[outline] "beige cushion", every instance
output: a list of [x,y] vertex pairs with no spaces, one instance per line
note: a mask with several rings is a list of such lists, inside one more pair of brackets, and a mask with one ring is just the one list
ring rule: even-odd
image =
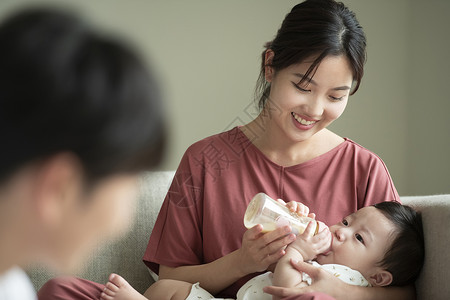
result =
[[449,280],[450,268],[450,236],[449,232],[450,228],[450,195],[436,195],[432,196],[400,197],[403,204],[409,205],[422,212],[425,242],[425,263],[421,275],[416,284],[418,299],[450,299],[450,284]]

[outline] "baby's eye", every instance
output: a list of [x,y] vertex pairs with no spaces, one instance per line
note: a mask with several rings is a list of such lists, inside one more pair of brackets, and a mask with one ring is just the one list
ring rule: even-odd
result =
[[342,223],[344,226],[348,226],[348,222],[345,218],[344,220],[343,218]]
[[355,236],[357,240],[363,244],[364,244],[364,240],[360,234],[356,233]]

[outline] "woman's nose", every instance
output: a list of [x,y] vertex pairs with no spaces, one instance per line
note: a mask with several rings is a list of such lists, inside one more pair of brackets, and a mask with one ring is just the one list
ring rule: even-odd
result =
[[315,97],[311,97],[309,102],[307,105],[307,112],[308,116],[314,119],[320,119],[321,115],[322,116],[324,109],[323,105],[322,100],[319,96]]

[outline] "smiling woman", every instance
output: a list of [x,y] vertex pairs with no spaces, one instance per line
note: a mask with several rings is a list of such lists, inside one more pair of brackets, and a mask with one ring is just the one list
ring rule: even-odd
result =
[[[296,5],[285,18],[274,40],[266,44],[266,49],[263,53],[258,89],[262,95],[259,100],[260,114],[250,123],[200,141],[188,148],[181,162],[152,233],[144,259],[148,267],[159,273],[160,279],[181,280],[191,283],[199,282],[201,287],[218,297],[235,297],[242,284],[259,272],[265,271],[285,254],[284,248],[296,238],[284,226],[263,235],[261,225],[247,230],[240,225],[246,206],[255,194],[264,192],[274,199],[304,202],[322,220],[332,223],[364,206],[383,201],[398,201],[399,197],[384,164],[376,155],[347,139],[341,137],[326,128],[344,112],[349,95],[358,89],[363,73],[366,41],[364,33],[355,16],[344,4],[329,0],[309,0]],[[363,289],[345,286],[332,276],[323,276],[307,289],[316,293],[298,295],[298,299],[329,299],[328,293],[339,299],[350,297],[357,299],[387,294],[387,298],[407,299],[410,295],[409,288],[391,289]],[[331,238],[329,231],[324,230],[308,241],[317,246],[317,254],[326,249],[319,245]],[[161,295],[173,281],[162,280],[144,294],[150,298],[160,290]],[[209,146],[213,146],[221,155],[221,161],[229,162],[218,170],[216,162],[209,159]],[[185,297],[194,299],[198,290],[196,285],[191,288],[184,289]],[[185,198],[191,199],[188,211],[174,204]],[[189,192],[188,185],[199,190],[194,194]],[[306,239],[301,234],[297,239]]]
[[[291,147],[296,143],[310,142],[324,134],[328,134],[336,143],[323,148],[317,148],[314,155],[326,153],[343,141],[336,136],[330,135],[329,131],[324,130],[344,112],[350,91],[353,75],[348,60],[345,55],[325,57],[314,71],[314,78],[306,81],[304,76],[298,81],[298,74],[306,74],[313,63],[308,61],[292,65],[276,72],[271,66],[274,55],[273,50],[267,50],[265,59],[266,63],[265,77],[270,86],[270,92],[264,105],[268,115],[272,120],[271,125],[266,126],[265,131],[279,131],[271,136],[278,138],[269,143],[273,145],[278,145],[280,151],[293,150],[291,154],[292,162],[281,162],[285,166],[294,165],[310,159],[311,157],[295,155],[296,150]],[[264,152],[267,146],[259,144],[260,148]],[[277,157],[271,158],[277,163]],[[262,122],[257,118],[256,122]],[[255,139],[252,135],[249,139]],[[254,127],[251,131],[256,131]],[[265,154],[270,157],[270,153]]]

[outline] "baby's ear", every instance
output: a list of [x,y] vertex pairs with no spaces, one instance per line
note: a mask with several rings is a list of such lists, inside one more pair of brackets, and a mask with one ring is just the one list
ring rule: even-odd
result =
[[372,286],[387,286],[391,284],[393,279],[393,277],[391,273],[385,270],[379,270],[378,272],[371,276],[370,275],[369,282],[370,282]]

